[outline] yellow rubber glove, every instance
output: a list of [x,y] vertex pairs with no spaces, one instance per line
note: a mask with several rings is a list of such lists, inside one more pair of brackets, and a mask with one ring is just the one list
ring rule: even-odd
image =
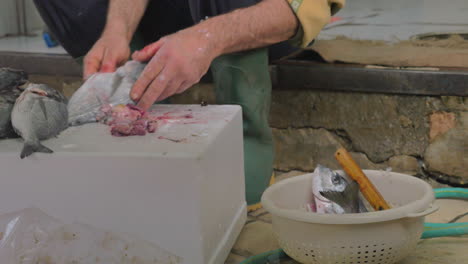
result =
[[291,40],[293,44],[302,47],[307,47],[319,33],[325,25],[329,23],[331,16],[338,12],[342,7],[343,9],[346,0],[288,0],[288,1],[300,22],[300,27],[295,37]]

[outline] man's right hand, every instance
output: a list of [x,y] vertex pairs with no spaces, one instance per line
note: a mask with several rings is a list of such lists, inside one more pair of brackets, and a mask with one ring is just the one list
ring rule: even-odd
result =
[[83,73],[84,79],[89,78],[93,74],[97,72],[114,72],[116,68],[122,65],[129,59],[130,55],[130,50],[128,40],[124,34],[114,33],[104,33],[101,37],[87,54],[84,59],[84,68]]

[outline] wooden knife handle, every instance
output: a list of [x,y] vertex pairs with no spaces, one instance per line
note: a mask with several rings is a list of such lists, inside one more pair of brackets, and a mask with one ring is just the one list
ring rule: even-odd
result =
[[358,165],[347,151],[346,149],[340,147],[335,153],[335,157],[341,166],[348,175],[359,184],[361,191],[363,195],[373,207],[376,210],[383,210],[390,209],[390,207],[376,188]]

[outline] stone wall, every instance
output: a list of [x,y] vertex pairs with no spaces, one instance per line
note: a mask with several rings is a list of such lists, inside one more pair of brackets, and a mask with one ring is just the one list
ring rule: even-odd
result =
[[[443,181],[448,180],[459,184],[464,180],[468,180],[468,143],[468,99],[461,97],[437,97],[336,92],[297,90],[273,90],[270,121],[273,130],[276,148],[275,170],[280,174],[295,175],[313,170],[318,163],[334,168],[340,168],[333,155],[338,147],[343,146],[347,148],[363,169],[389,169],[422,177],[441,177]],[[203,100],[214,104],[213,88],[209,85],[199,85],[184,94],[172,98],[173,103],[198,103]],[[421,166],[425,166],[426,170],[421,170]]]
[[[280,176],[286,177],[312,171],[318,163],[333,168],[340,168],[333,155],[338,147],[345,146],[363,169],[390,169],[394,171],[422,177],[442,178],[442,182],[449,180],[454,183],[468,180],[468,142],[468,99],[461,97],[440,97],[334,92],[311,90],[274,90],[272,98],[270,121],[274,135],[276,150],[275,169]],[[187,104],[205,101],[211,104],[215,103],[213,88],[211,84],[199,84],[185,93],[172,98],[173,103]],[[32,81],[48,83],[62,91],[69,97],[82,81],[76,78],[41,76],[31,76]],[[425,166],[427,170],[421,170],[421,166]]]

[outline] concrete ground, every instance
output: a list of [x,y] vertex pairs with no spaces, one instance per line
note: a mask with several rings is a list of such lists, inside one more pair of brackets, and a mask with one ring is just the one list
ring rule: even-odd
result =
[[[278,249],[279,245],[273,235],[271,220],[271,215],[263,209],[249,214],[248,221],[234,246],[230,255],[225,264],[236,264],[240,263],[247,258],[265,252]],[[415,252],[397,264],[468,264],[468,235],[460,237],[452,237],[436,238],[421,240]],[[431,222],[446,223],[459,216],[464,215],[464,217],[459,218],[456,222],[468,222],[468,205],[468,201],[458,200],[440,199],[435,202],[440,206],[439,210],[426,218],[426,222]]]

